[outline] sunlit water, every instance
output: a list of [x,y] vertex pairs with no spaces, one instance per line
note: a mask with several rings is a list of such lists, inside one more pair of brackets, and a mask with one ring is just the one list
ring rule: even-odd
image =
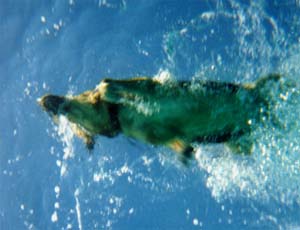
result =
[[[299,229],[300,203],[300,152],[299,127],[300,101],[298,83],[300,57],[299,28],[300,5],[298,1],[252,1],[206,1],[200,4],[191,1],[182,6],[178,2],[168,3],[143,1],[132,3],[128,1],[95,1],[83,2],[70,0],[62,3],[58,1],[43,5],[22,7],[22,11],[33,16],[22,24],[15,16],[20,46],[7,42],[2,55],[8,55],[8,48],[12,53],[10,57],[1,67],[0,85],[3,93],[0,100],[6,113],[0,115],[2,120],[0,130],[5,130],[5,135],[0,136],[1,158],[1,192],[5,198],[0,203],[0,225],[4,229],[17,229],[21,226],[27,229],[139,229],[143,227],[151,229],[227,229]],[[96,86],[102,77],[124,78],[141,75],[154,76],[160,79],[208,79],[242,83],[254,81],[269,73],[281,73],[296,84],[285,91],[272,90],[275,105],[273,112],[280,126],[267,121],[259,125],[252,134],[255,140],[253,154],[249,156],[234,155],[225,145],[197,145],[196,159],[187,169],[180,163],[174,153],[164,148],[157,148],[139,143],[121,136],[113,139],[98,137],[95,151],[89,154],[81,141],[75,138],[66,119],[60,118],[59,125],[55,125],[38,107],[35,100],[45,93],[76,94]],[[139,109],[148,113],[152,109],[140,102]]]

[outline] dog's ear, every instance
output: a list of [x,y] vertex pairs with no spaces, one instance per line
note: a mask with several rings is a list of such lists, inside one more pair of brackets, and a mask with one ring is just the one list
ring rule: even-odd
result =
[[134,78],[125,80],[103,79],[100,83],[95,90],[100,92],[101,99],[108,102],[116,104],[122,104],[126,103],[131,104],[136,101],[136,97],[143,98],[148,97],[152,97],[155,90],[156,86],[162,84],[157,81],[150,78],[142,77]]
[[99,91],[93,91],[95,92],[91,93],[88,99],[91,104],[94,105],[101,101],[101,92]]

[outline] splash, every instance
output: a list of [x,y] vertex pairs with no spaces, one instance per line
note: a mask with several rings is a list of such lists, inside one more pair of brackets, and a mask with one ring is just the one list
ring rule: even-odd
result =
[[278,62],[286,58],[287,53],[285,49],[288,45],[286,39],[285,31],[277,25],[277,21],[266,12],[262,3],[250,2],[247,4],[242,4],[238,1],[234,0],[230,0],[216,3],[215,10],[203,12],[197,17],[192,19],[181,28],[168,32],[164,35],[163,46],[165,57],[165,65],[172,73],[181,78],[184,76],[193,76],[199,78],[229,81],[251,81],[259,76],[273,72],[278,70]]
[[61,138],[62,141],[65,146],[63,150],[64,154],[63,157],[63,159],[67,160],[66,159],[74,157],[73,140],[74,135],[70,125],[70,123],[66,117],[64,116],[60,116],[59,119],[58,134]]
[[153,77],[153,79],[161,83],[164,83],[169,82],[174,80],[172,76],[170,71],[167,69],[160,69],[157,74]]
[[235,155],[223,146],[206,146],[198,148],[196,155],[199,167],[207,172],[206,185],[211,191],[213,197],[218,201],[225,199],[241,197],[248,198],[263,202],[275,201],[282,204],[291,205],[294,203],[300,204],[300,182],[298,179],[300,175],[300,142],[299,138],[300,132],[300,124],[297,117],[300,113],[300,101],[299,88],[295,86],[284,90],[272,88],[273,100],[276,100],[272,110],[273,116],[273,121],[265,121],[251,134],[255,140],[254,153],[250,156],[245,156]]
[[63,161],[59,163],[60,169],[60,175],[63,176],[66,174],[68,165],[67,162],[68,159],[74,157],[74,149],[73,140],[74,134],[71,128],[71,124],[70,123],[65,116],[59,116],[58,123],[57,131],[60,138],[64,146],[63,151],[64,152],[63,157]]
[[[188,75],[207,80],[219,80],[233,82],[253,82],[258,78],[271,73],[282,73],[296,83],[300,74],[299,63],[300,58],[299,54],[300,48],[299,41],[293,41],[289,35],[289,28],[282,27],[279,22],[282,15],[272,15],[264,2],[250,2],[242,4],[235,0],[218,1],[213,9],[199,14],[199,17],[193,18],[182,27],[168,32],[164,35],[163,46],[165,54],[165,66],[176,78]],[[243,198],[265,203],[274,201],[280,205],[300,204],[300,169],[299,134],[300,126],[299,122],[300,106],[299,85],[280,92],[274,89],[272,93],[275,101],[273,114],[277,121],[272,123],[267,121],[260,125],[252,134],[255,140],[254,153],[250,156],[240,156],[232,154],[224,145],[215,145],[199,146],[196,155],[197,163],[200,170],[205,172],[205,182],[213,197],[218,201]],[[283,16],[292,22],[292,14]],[[299,30],[292,32],[299,36]]]

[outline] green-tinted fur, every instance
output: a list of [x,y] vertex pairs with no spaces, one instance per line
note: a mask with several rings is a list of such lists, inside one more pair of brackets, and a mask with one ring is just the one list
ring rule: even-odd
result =
[[[166,84],[149,78],[137,78],[127,80],[104,79],[94,91],[89,91],[72,98],[66,99],[58,113],[65,115],[73,123],[76,124],[81,134],[77,134],[85,139],[88,144],[94,135],[99,134],[111,137],[121,133],[125,135],[153,145],[165,145],[190,157],[192,149],[190,146],[192,142],[228,142],[230,146],[236,149],[236,152],[251,153],[252,142],[243,147],[243,144],[249,141],[247,138],[254,124],[260,121],[261,116],[263,116],[262,111],[266,111],[269,105],[265,95],[270,89],[266,86],[269,82],[275,82],[281,80],[279,75],[270,75],[253,84],[238,85],[239,84],[223,83],[223,82],[167,82]],[[240,136],[248,141],[239,144]]]

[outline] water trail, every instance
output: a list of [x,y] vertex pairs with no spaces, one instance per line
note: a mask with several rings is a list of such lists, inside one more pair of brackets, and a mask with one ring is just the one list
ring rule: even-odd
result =
[[76,210],[77,218],[78,226],[79,230],[82,230],[83,229],[82,226],[81,216],[80,205],[78,197],[79,195],[79,189],[77,188],[74,193],[74,195],[76,203]]

